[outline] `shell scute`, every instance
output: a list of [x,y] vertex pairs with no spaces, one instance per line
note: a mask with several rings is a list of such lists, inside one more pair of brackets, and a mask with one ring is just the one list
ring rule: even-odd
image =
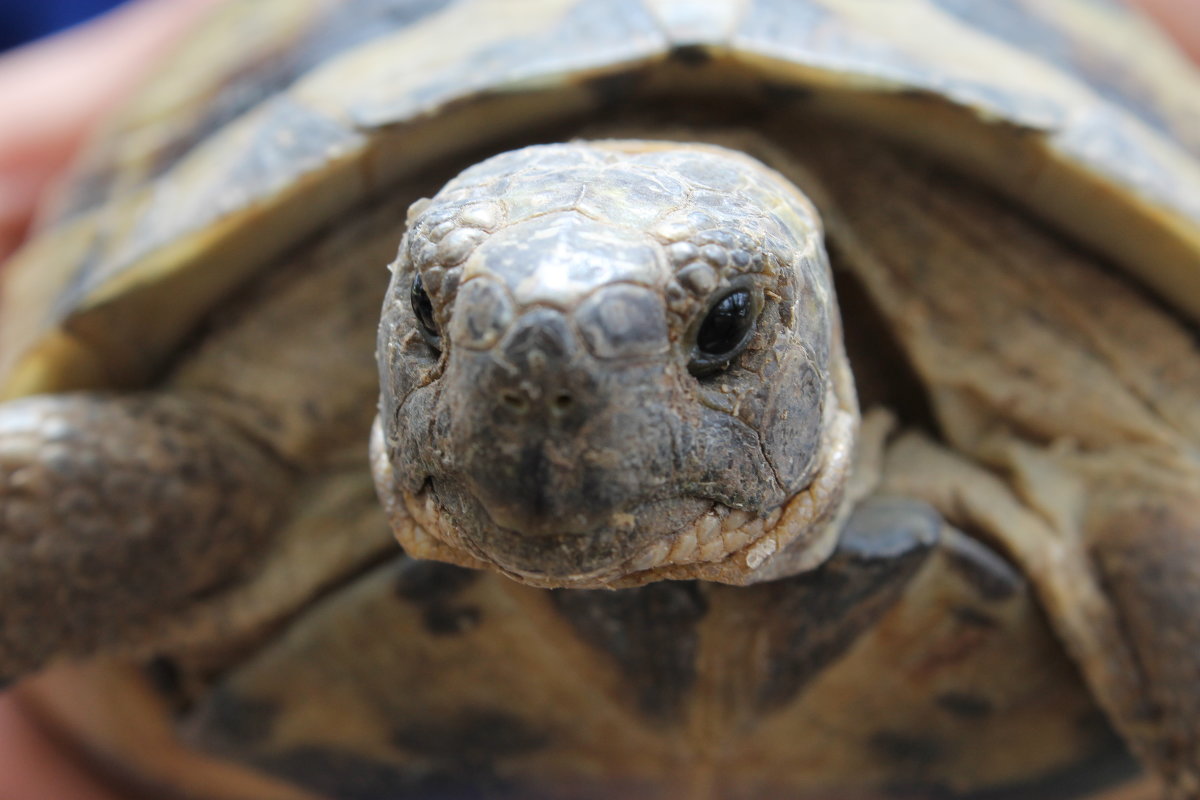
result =
[[[523,0],[507,14],[495,14],[484,0],[356,0],[354,5],[273,1],[227,10],[110,127],[79,177],[60,217],[36,244],[11,268],[0,323],[0,370],[12,394],[145,380],[211,305],[304,235],[424,163],[544,122],[587,113],[606,104],[636,104],[644,79],[664,69],[667,91],[695,91],[730,65],[754,77],[766,110],[782,109],[781,90],[941,155],[1009,194],[1117,261],[1186,310],[1200,314],[1200,167],[1191,156],[1200,90],[1195,74],[1141,22],[1105,3],[1071,0],[1053,8],[1023,0],[978,6],[955,0],[863,4],[840,0],[756,0],[683,4],[670,0]],[[111,320],[136,316],[148,301],[180,296],[178,314],[143,329]],[[1139,52],[1168,52],[1132,65],[1118,31],[1139,37]],[[705,59],[682,68],[668,57],[675,48],[703,49]],[[563,204],[594,214],[594,197],[563,197]],[[732,177],[694,176],[722,192]],[[1112,67],[1116,62],[1130,68],[1124,79]]]

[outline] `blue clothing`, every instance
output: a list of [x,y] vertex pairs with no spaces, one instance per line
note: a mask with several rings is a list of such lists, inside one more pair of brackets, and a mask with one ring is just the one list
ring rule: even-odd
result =
[[88,19],[121,4],[122,0],[0,0],[0,52],[52,33]]

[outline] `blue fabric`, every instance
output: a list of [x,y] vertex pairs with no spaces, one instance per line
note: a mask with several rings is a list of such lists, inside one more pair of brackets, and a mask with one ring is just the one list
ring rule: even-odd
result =
[[0,0],[0,50],[6,50],[90,18],[121,4],[122,0]]

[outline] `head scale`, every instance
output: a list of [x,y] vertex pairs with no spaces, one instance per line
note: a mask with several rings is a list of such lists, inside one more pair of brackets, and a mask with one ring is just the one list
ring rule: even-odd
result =
[[412,555],[495,568],[534,585],[621,586],[662,578],[699,577],[741,584],[773,575],[784,551],[814,564],[830,549],[856,414],[818,220],[812,206],[790,183],[745,155],[715,147],[635,142],[535,146],[495,157],[465,171],[434,198],[414,205],[384,308],[378,350],[383,395],[372,449],[376,480],[400,541]]

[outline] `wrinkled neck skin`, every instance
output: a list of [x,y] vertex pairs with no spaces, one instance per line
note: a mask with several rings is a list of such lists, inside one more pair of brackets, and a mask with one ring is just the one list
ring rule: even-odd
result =
[[[533,147],[497,156],[465,171],[432,199],[414,204],[383,310],[378,346],[382,398],[370,449],[377,487],[399,541],[411,556],[497,570],[524,583],[544,587],[625,587],[662,579],[703,579],[742,585],[810,569],[824,560],[835,544],[859,417],[817,214],[807,199],[783,177],[745,155],[713,146],[615,141]],[[743,327],[720,323],[733,298],[740,303]]]

